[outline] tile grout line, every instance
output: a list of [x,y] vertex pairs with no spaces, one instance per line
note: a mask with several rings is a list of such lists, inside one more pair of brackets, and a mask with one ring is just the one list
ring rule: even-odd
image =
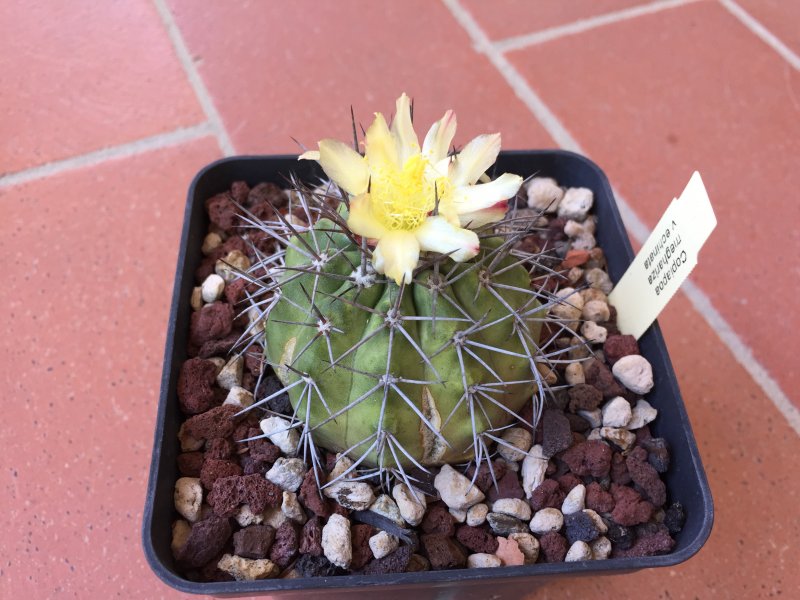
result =
[[744,9],[733,0],[719,0],[723,7],[742,23],[748,30],[759,38],[769,46],[793,67],[800,72],[800,57],[781,41],[777,36],[772,33]]
[[[504,78],[515,94],[526,106],[560,147],[586,155],[574,137],[534,91],[527,81],[493,44],[469,11],[461,6],[458,0],[442,0],[454,18],[468,34],[476,51],[485,55]],[[712,329],[738,362],[762,390],[796,433],[800,436],[800,411],[792,403],[776,381],[755,357],[753,353],[714,306],[708,296],[692,280],[686,280],[681,288],[694,308]],[[651,231],[623,197],[614,189],[618,207],[628,230],[639,243],[644,243]]]
[[225,156],[231,156],[236,153],[232,142],[223,124],[221,117],[214,104],[210,94],[198,72],[181,33],[165,0],[153,0],[156,9],[165,27],[170,40],[192,88],[210,124],[219,146]]
[[491,42],[498,52],[510,52],[563,37],[578,34],[595,28],[678,7],[699,1],[700,0],[658,0],[660,1],[595,16],[565,24],[551,27],[529,33],[514,36]]
[[147,152],[157,150],[214,135],[213,127],[207,122],[193,126],[181,128],[165,133],[155,135],[130,142],[104,148],[94,151],[0,176],[0,188],[27,183],[31,181],[77,169],[96,165],[108,160],[131,157]]

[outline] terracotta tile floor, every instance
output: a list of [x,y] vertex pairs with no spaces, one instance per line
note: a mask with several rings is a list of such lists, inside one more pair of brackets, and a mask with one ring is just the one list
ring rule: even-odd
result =
[[710,480],[718,517],[711,538],[697,556],[676,567],[596,580],[580,579],[546,586],[530,598],[607,598],[613,584],[615,598],[795,598],[800,585],[794,550],[800,537],[799,483],[800,438],[797,312],[792,298],[797,291],[800,211],[795,192],[800,184],[800,45],[797,4],[778,0],[545,2],[458,0],[198,3],[182,0],[132,2],[47,5],[7,2],[0,7],[0,251],[7,269],[0,297],[6,316],[0,351],[0,389],[7,409],[0,432],[4,452],[0,528],[0,597],[105,597],[178,598],[146,566],[139,537],[170,294],[186,187],[197,168],[225,153],[293,152],[292,136],[308,146],[322,136],[349,136],[349,104],[364,123],[373,110],[392,111],[392,98],[405,89],[417,99],[418,119],[429,122],[450,106],[458,111],[461,143],[481,131],[503,131],[505,147],[566,147],[583,150],[600,164],[632,210],[631,231],[639,239],[697,168],[706,181],[719,221],[686,293],[677,296],[660,318]]

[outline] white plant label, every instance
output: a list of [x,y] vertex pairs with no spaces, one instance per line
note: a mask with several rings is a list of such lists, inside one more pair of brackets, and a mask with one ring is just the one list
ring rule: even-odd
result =
[[673,200],[634,260],[609,296],[609,302],[617,308],[617,324],[621,333],[632,335],[638,339],[656,318],[697,264],[699,251],[717,224],[716,218],[707,193],[699,173],[695,171],[688,184],[678,199]]

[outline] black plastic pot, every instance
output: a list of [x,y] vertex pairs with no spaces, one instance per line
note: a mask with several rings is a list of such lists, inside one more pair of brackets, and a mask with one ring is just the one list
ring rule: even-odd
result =
[[[553,578],[626,573],[645,568],[676,565],[696,554],[709,536],[713,521],[712,499],[698,451],[660,329],[655,323],[639,341],[641,352],[653,365],[655,385],[647,400],[660,411],[651,429],[655,435],[666,438],[671,446],[671,467],[665,478],[671,502],[678,501],[686,508],[687,520],[672,553],[653,557],[484,569],[421,572],[378,576],[351,576],[304,579],[277,579],[249,582],[194,583],[181,577],[176,571],[170,548],[171,524],[176,517],[173,502],[173,486],[178,477],[176,459],[180,450],[177,435],[182,419],[175,394],[180,366],[185,359],[191,309],[190,296],[195,283],[193,274],[202,257],[201,246],[208,224],[203,200],[228,188],[233,181],[243,180],[252,185],[269,180],[283,185],[289,172],[295,172],[302,180],[320,175],[315,162],[298,160],[292,156],[256,156],[224,159],[207,166],[195,178],[189,190],[167,335],[161,390],[143,525],[144,551],[153,570],[166,584],[185,592],[223,596],[267,594],[282,598],[349,597],[388,599],[413,594],[416,600],[427,598],[517,598]],[[497,172],[512,172],[525,176],[535,173],[555,178],[561,185],[588,187],[594,191],[598,243],[606,253],[611,280],[618,281],[634,256],[606,177],[598,166],[580,155],[559,150],[503,152],[496,165]]]

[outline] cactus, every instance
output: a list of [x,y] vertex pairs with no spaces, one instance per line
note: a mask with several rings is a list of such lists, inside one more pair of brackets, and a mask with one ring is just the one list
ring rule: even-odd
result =
[[[350,226],[354,205],[353,194],[334,185],[313,189],[296,181],[290,211],[266,222],[246,213],[245,222],[276,240],[277,252],[260,258],[244,276],[258,291],[250,296],[255,313],[249,343],[259,346],[285,388],[257,401],[249,410],[266,403],[279,394],[288,393],[293,410],[290,427],[299,429],[303,453],[316,463],[320,448],[346,454],[355,462],[345,475],[356,469],[366,477],[393,474],[409,482],[410,468],[487,460],[505,428],[521,423],[535,428],[548,387],[539,369],[566,351],[541,344],[542,325],[555,297],[531,281],[531,273],[552,273],[537,256],[520,249],[518,242],[533,230],[536,214],[511,212],[498,221],[496,216],[467,233],[479,240],[469,258],[456,252],[424,252],[411,270],[400,270],[382,275],[376,249]],[[426,217],[435,216],[445,207],[436,181]],[[526,403],[532,403],[531,420],[524,419]],[[449,153],[447,162],[459,161],[459,154]]]

